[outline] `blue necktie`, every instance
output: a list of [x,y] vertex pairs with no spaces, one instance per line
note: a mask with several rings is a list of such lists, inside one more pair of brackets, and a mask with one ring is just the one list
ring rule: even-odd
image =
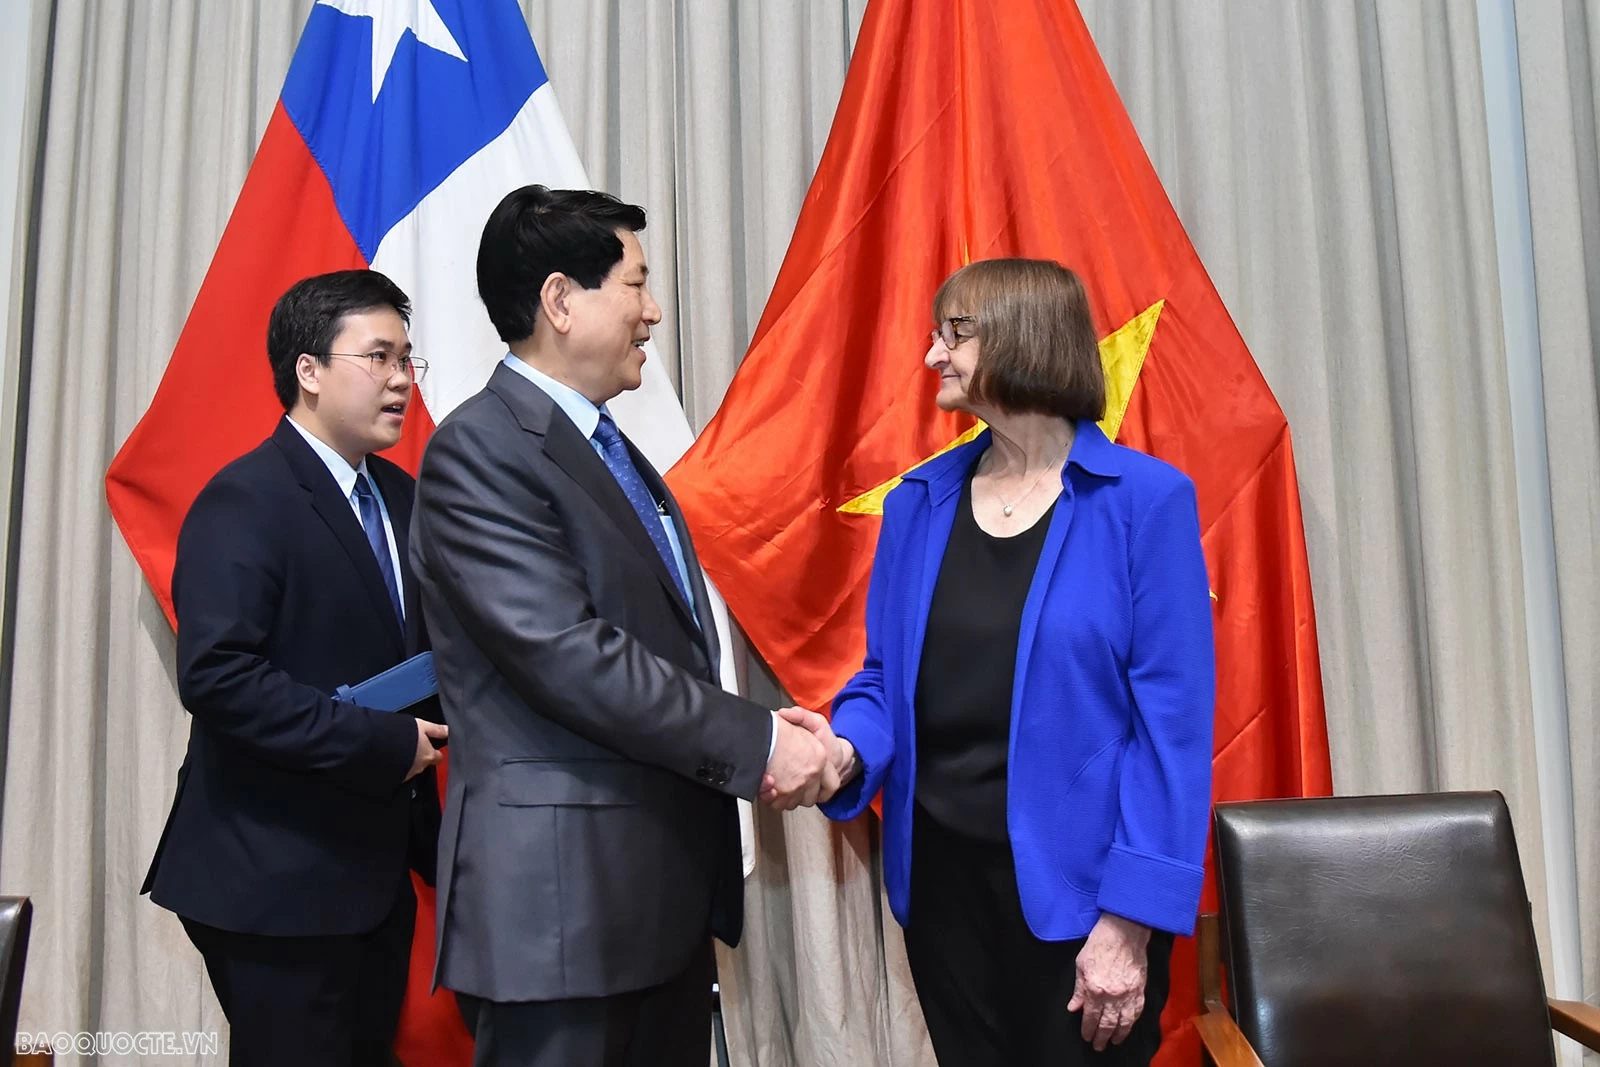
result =
[[376,495],[365,475],[358,473],[354,491],[362,525],[370,547],[374,554],[396,616],[403,624],[404,616],[398,591],[398,586],[382,517]]
[[654,500],[633,462],[622,435],[609,415],[602,413],[593,435],[595,441],[600,444],[603,461],[611,472],[633,508],[687,603],[693,605],[678,567]]

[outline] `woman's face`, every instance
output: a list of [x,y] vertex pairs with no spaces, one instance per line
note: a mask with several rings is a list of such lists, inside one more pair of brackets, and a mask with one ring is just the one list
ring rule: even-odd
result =
[[936,399],[937,406],[944,411],[972,411],[968,396],[968,387],[978,363],[980,342],[975,333],[976,316],[954,312],[937,323],[931,337],[931,344],[924,361],[926,366],[939,375],[940,383]]

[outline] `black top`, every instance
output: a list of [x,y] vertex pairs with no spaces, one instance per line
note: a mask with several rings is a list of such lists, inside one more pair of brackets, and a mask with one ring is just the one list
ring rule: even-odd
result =
[[1006,789],[1011,704],[1021,618],[1055,505],[1029,529],[1012,537],[993,537],[978,526],[972,510],[972,474],[968,473],[934,591],[920,665],[916,697],[917,801],[929,816],[950,830],[990,841],[1007,842]]

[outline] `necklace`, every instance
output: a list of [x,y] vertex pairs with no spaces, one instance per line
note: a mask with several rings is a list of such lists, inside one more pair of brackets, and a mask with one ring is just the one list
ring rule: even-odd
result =
[[1002,512],[1005,517],[1011,517],[1016,506],[1029,496],[1043,479],[1043,477],[1057,466],[1053,464],[1046,467],[1026,490],[1019,496],[1008,504],[997,492],[996,497],[1002,504]]

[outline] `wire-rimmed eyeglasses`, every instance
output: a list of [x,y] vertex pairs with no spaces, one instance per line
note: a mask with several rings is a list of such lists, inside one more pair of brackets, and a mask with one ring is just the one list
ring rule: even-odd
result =
[[969,315],[949,317],[941,321],[935,329],[930,333],[930,341],[942,341],[946,349],[954,350],[962,341],[969,339],[973,334],[969,332],[964,334],[957,331],[957,325],[976,323],[976,317]]
[[310,353],[327,358],[346,358],[362,362],[373,379],[379,382],[387,382],[398,373],[406,373],[414,383],[421,383],[428,372],[428,362],[410,354],[398,356],[391,352],[376,351],[371,353]]

